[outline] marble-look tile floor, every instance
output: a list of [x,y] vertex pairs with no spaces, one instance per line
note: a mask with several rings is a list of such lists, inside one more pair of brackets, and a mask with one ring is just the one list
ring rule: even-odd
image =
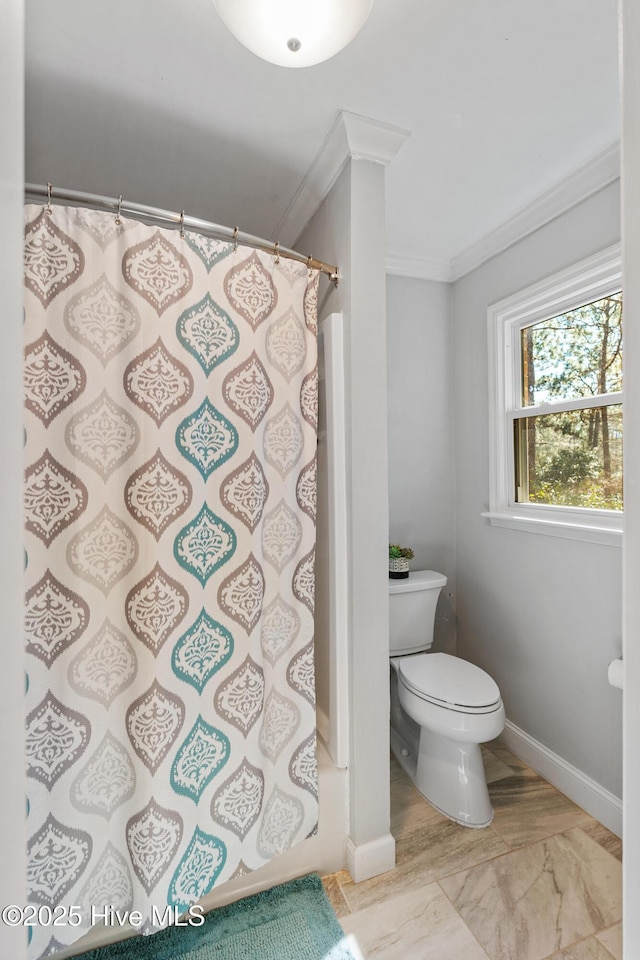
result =
[[354,935],[366,960],[564,960],[622,960],[621,929],[621,841],[514,756],[497,740],[482,748],[495,817],[490,827],[480,830],[461,827],[439,814],[415,789],[392,758],[391,765],[391,829],[396,841],[396,870],[355,885],[346,871],[324,878],[325,888],[346,933]]

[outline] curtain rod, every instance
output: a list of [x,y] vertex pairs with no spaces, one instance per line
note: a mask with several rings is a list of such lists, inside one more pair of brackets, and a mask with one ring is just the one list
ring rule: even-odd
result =
[[51,184],[44,185],[27,183],[25,187],[25,199],[46,200],[47,203],[64,201],[72,204],[110,211],[169,227],[192,230],[218,239],[236,241],[245,245],[282,257],[304,263],[310,268],[315,269],[329,277],[337,287],[339,280],[339,267],[327,264],[311,256],[307,257],[294,250],[280,246],[279,242],[273,242],[239,231],[237,227],[231,228],[185,215],[184,211],[176,213],[162,209],[124,201],[122,197],[112,198],[75,191],[53,188]]

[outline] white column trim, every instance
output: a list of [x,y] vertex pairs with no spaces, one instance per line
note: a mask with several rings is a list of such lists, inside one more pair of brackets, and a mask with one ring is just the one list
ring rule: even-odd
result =
[[407,130],[348,112],[343,110],[338,116],[273,233],[284,246],[293,245],[306,227],[331,189],[349,159],[362,159],[386,165],[392,160],[410,134]]
[[[623,698],[623,801],[624,805],[623,914],[623,952],[628,960],[640,956],[640,822],[638,818],[640,803],[640,756],[637,746],[637,734],[640,727],[640,592],[637,585],[640,572],[640,487],[638,480],[640,465],[640,380],[630,375],[625,383],[625,446],[624,461],[625,503],[625,538],[623,554],[623,606],[622,631],[625,683]],[[625,369],[636,370],[640,361],[640,278],[637,267],[640,250],[640,133],[637,120],[640,108],[640,7],[636,0],[621,0],[619,25],[621,46],[622,106],[622,219],[623,291],[625,315]]]
[[352,838],[348,837],[346,845],[346,866],[355,884],[395,869],[395,840],[392,833],[384,835],[360,844],[355,844]]

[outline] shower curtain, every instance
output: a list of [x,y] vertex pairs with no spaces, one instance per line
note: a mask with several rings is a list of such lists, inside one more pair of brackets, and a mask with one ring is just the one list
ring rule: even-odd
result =
[[25,248],[25,463],[28,827],[28,896],[31,957],[45,956],[74,941],[94,923],[130,923],[147,934],[176,919],[216,885],[252,871],[317,830],[317,788],[313,636],[317,397],[317,273],[297,262],[191,233],[172,232],[82,208],[27,206]]

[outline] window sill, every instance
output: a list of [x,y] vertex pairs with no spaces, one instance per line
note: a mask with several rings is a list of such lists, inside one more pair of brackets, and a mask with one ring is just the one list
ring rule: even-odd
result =
[[492,511],[482,512],[481,517],[489,519],[492,526],[505,527],[522,531],[567,539],[583,541],[621,547],[623,536],[623,522],[621,518],[598,524],[591,524],[582,519],[561,517],[535,516],[514,510],[504,512]]

